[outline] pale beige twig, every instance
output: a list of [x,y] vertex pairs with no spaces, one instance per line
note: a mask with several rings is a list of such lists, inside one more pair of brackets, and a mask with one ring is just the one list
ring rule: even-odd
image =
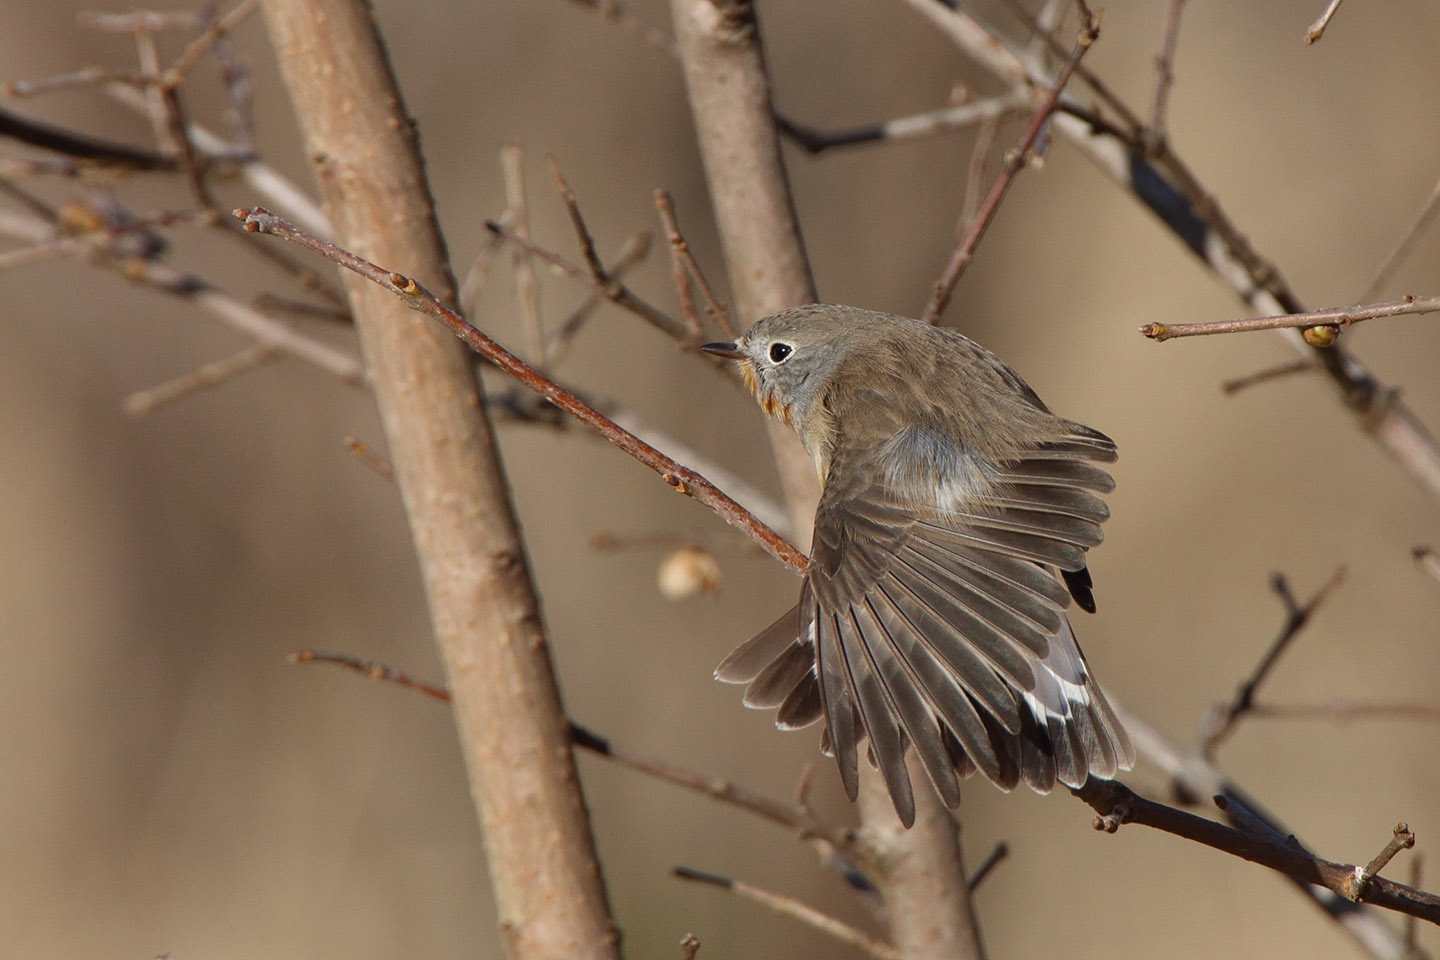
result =
[[[533,363],[542,368],[548,364],[540,310],[539,287],[530,250],[524,244],[512,245],[512,264],[516,299],[530,357]],[[523,171],[524,153],[523,145],[517,141],[512,141],[501,147],[500,158],[507,203],[505,220],[515,236],[525,241],[530,239],[528,200]]]
[[1415,244],[1432,222],[1440,208],[1440,180],[1438,180],[1422,206],[1410,228],[1384,260],[1357,300],[1362,303],[1372,301],[1414,249]]
[[127,395],[122,402],[123,411],[132,418],[146,416],[161,407],[178,401],[198,391],[215,387],[243,374],[257,369],[278,358],[281,354],[278,348],[269,344],[257,344],[232,355],[206,364],[182,376]]
[[730,878],[685,867],[675,867],[671,873],[679,879],[702,883],[728,890],[743,898],[764,906],[779,915],[794,919],[823,933],[835,940],[877,960],[902,960],[902,954],[895,947],[874,938],[851,926],[796,899]]
[[1333,17],[1341,4],[1342,0],[1330,0],[1326,8],[1320,15],[1307,29],[1303,37],[1305,44],[1310,45],[1320,40]]

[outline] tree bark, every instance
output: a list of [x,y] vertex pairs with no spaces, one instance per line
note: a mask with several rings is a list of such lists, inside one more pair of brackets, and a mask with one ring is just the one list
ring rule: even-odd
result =
[[[344,277],[413,537],[484,839],[498,918],[512,959],[616,960],[618,940],[600,873],[527,561],[484,402],[463,350],[451,335],[376,285],[347,272]],[[453,302],[455,287],[412,128],[368,7],[357,0],[265,0],[265,19],[339,243],[361,255],[413,275],[443,299]]]

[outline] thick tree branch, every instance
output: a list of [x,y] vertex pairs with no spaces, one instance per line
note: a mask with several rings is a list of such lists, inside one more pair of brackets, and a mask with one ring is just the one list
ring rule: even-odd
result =
[[[436,639],[454,698],[453,710],[481,824],[496,904],[509,955],[516,960],[616,960],[619,938],[610,913],[525,554],[485,408],[467,357],[448,334],[360,277],[347,275],[346,285],[418,554]],[[382,261],[407,263],[447,300],[454,300],[454,284],[411,124],[367,4],[354,0],[264,0],[265,19],[338,240]]]

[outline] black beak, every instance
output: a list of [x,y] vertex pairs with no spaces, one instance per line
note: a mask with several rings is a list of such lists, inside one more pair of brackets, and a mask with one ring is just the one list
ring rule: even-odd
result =
[[701,345],[699,349],[704,352],[721,357],[734,360],[744,359],[746,355],[737,346],[735,342],[713,342]]

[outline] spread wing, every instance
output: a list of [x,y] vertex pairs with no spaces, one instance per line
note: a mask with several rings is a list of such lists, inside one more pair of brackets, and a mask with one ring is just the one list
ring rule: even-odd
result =
[[814,553],[798,605],[732,654],[716,671],[720,680],[749,683],[744,702],[753,707],[778,707],[777,724],[792,729],[825,717],[824,744],[834,753],[849,796],[857,795],[859,746],[866,741],[903,822],[913,822],[914,802],[904,757],[911,746],[940,796],[952,808],[958,801],[958,778],[976,769],[1005,790],[1022,780],[1043,793],[1058,781],[1076,788],[1090,775],[1110,777],[1133,762],[1133,751],[1120,724],[1091,678],[1065,612],[1073,595],[1093,609],[1083,554],[1099,541],[1108,510],[1096,494],[1114,488],[1109,474],[1089,461],[1113,461],[1113,443],[1077,424],[1074,436],[1030,449],[996,469],[985,497],[953,495],[931,512],[898,501],[884,486],[833,467],[816,516]]

